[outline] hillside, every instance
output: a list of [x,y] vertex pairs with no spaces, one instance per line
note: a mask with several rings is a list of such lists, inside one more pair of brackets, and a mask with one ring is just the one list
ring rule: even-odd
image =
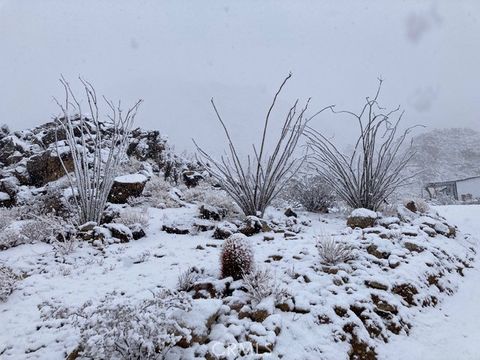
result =
[[444,181],[464,178],[472,176],[480,175],[480,149],[478,145],[480,144],[480,133],[471,129],[465,128],[445,128],[443,129],[436,129],[420,134],[413,139],[413,144],[416,154],[413,160],[413,166],[415,170],[420,172],[411,188],[414,191],[419,191],[426,182]]

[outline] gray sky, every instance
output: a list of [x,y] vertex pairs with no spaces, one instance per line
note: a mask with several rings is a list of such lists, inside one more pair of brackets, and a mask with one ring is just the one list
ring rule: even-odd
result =
[[[276,120],[280,123],[284,111],[294,99],[312,97],[311,111],[330,104],[353,110],[359,109],[365,96],[375,93],[378,75],[385,79],[381,100],[388,106],[402,105],[406,109],[405,125],[422,123],[430,127],[464,126],[480,130],[480,1],[209,1],[44,1],[0,0],[0,123],[6,123],[13,129],[32,127],[48,120],[58,111],[51,97],[63,95],[58,80],[61,73],[72,82],[80,75],[93,82],[98,92],[128,104],[139,98],[146,100],[137,118],[137,125],[159,130],[168,135],[178,150],[190,149],[193,136],[208,149],[217,150],[225,145],[209,101],[212,96],[238,142],[247,145],[257,140],[265,112],[281,80],[291,71],[295,74],[281,97]],[[328,115],[317,119],[316,126],[339,138],[351,139],[354,126],[349,120]]]

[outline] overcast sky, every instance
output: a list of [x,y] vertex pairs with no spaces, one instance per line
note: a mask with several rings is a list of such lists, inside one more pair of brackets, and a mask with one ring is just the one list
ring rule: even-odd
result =
[[[294,75],[281,97],[275,121],[280,122],[285,108],[298,97],[302,100],[312,96],[312,111],[330,104],[353,110],[359,109],[366,95],[374,95],[379,75],[385,80],[381,99],[386,106],[402,105],[406,109],[405,124],[424,124],[430,127],[469,127],[480,130],[480,1],[231,1],[44,1],[0,0],[0,123],[6,123],[15,130],[42,124],[58,112],[51,96],[62,96],[58,78],[61,73],[73,83],[79,74],[90,80],[101,94],[131,105],[138,97],[145,100],[137,119],[138,126],[159,130],[168,135],[178,150],[191,149],[191,137],[195,138],[209,149],[216,150],[224,146],[220,130],[209,102],[214,97],[218,107],[238,142],[246,144],[257,140],[265,112],[282,79],[291,71]],[[350,139],[355,125],[351,121],[329,115],[317,119],[316,126],[339,138]]]

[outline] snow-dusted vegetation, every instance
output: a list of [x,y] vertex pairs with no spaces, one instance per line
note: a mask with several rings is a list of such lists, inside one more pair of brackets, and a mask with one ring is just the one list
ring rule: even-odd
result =
[[0,71],[0,135],[0,360],[269,360],[478,360],[480,355],[480,269],[480,169],[479,132],[461,126],[478,127],[478,47],[480,5],[464,5],[469,1],[447,2],[347,2],[241,1],[198,2],[176,1],[51,1],[0,1],[0,47],[4,54]]
[[[241,207],[206,169],[204,163],[191,162],[175,155],[167,170],[179,174],[176,180],[165,175],[166,158],[172,160],[172,153],[160,133],[138,129],[129,133],[126,151],[115,177],[99,222],[78,222],[74,199],[77,189],[66,186],[64,169],[71,156],[66,143],[60,152],[55,144],[58,130],[54,121],[28,131],[4,134],[0,141],[3,153],[12,152],[2,169],[2,189],[7,190],[12,203],[1,209],[1,311],[3,330],[0,336],[1,358],[97,359],[221,359],[281,357],[289,359],[380,359],[379,352],[396,337],[405,337],[414,331],[417,315],[440,305],[450,296],[455,296],[460,280],[474,264],[477,239],[442,216],[422,199],[408,199],[381,207],[380,211],[346,208],[322,177],[293,177],[286,184],[283,192],[261,217],[242,214]],[[109,133],[110,124],[99,120],[95,131]],[[70,133],[81,141],[79,131]],[[11,143],[23,145],[11,148]]]

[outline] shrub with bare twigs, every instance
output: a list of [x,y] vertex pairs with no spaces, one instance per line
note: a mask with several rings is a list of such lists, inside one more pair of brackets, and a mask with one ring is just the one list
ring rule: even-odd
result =
[[121,211],[118,217],[114,219],[114,222],[129,226],[136,224],[140,224],[144,228],[148,228],[149,220],[146,207],[139,210],[131,208],[128,208]]
[[326,182],[324,179],[318,176],[307,176],[295,177],[286,186],[282,194],[282,198],[289,203],[289,205],[296,207],[301,206],[306,210],[312,212],[321,212],[323,213],[328,212],[328,208],[333,205],[335,198],[333,190]]
[[10,267],[0,264],[0,301],[6,301],[9,295],[13,292],[18,281],[18,277],[15,273]]
[[165,289],[161,289],[154,292],[150,298],[140,300],[117,292],[109,293],[97,302],[89,301],[77,308],[70,308],[63,305],[48,303],[44,303],[40,305],[42,319],[49,321],[53,319],[61,319],[70,320],[80,331],[80,347],[82,357],[94,359],[163,359],[170,348],[176,344],[183,336],[190,336],[190,331],[181,325],[174,315],[180,311],[189,311],[191,307],[191,298],[184,293],[178,293]]
[[200,271],[195,267],[189,267],[188,269],[180,273],[180,274],[177,280],[177,289],[180,291],[190,291],[193,287],[194,283],[199,279]]
[[181,201],[174,191],[170,183],[158,176],[154,175],[147,183],[143,192],[143,196],[136,198],[129,198],[128,201],[131,206],[145,205],[157,208],[177,208],[182,206]]
[[250,273],[242,275],[244,286],[252,300],[258,303],[264,299],[272,296],[276,304],[280,302],[289,296],[287,289],[279,284],[269,268],[257,268]]
[[354,253],[351,247],[347,245],[343,244],[339,242],[332,236],[325,235],[317,236],[317,244],[316,244],[320,259],[320,262],[325,265],[329,265],[332,266],[347,262],[354,259]]

